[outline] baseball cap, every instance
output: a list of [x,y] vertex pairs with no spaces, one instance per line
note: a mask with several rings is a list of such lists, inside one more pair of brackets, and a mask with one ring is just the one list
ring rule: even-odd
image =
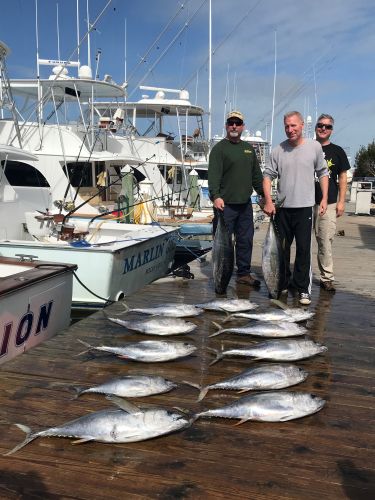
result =
[[237,110],[232,110],[234,111],[229,112],[226,117],[226,120],[228,120],[232,118],[236,118],[243,121],[244,123],[244,116],[241,112]]

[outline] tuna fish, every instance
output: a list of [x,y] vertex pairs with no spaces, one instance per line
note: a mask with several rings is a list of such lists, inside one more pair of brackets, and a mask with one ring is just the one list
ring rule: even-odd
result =
[[192,305],[176,303],[167,303],[157,306],[146,308],[137,308],[131,309],[123,303],[125,306],[127,312],[134,312],[151,315],[178,318],[197,316],[202,313],[203,313],[203,309],[201,309]]
[[308,320],[314,316],[314,313],[297,308],[290,308],[283,310],[275,310],[263,313],[249,313],[245,312],[241,313],[234,313],[223,321],[227,321],[233,318],[243,318],[256,320],[261,321],[275,321],[298,322]]
[[9,455],[16,452],[29,443],[39,437],[67,437],[77,439],[72,444],[77,444],[92,441],[107,443],[122,443],[142,441],[187,428],[193,421],[180,411],[161,408],[148,408],[142,409],[124,400],[120,401],[115,398],[110,398],[122,409],[107,409],[91,413],[57,427],[53,427],[37,432],[32,432],[30,428],[24,425],[15,424],[27,434],[25,440],[5,455]]
[[156,335],[163,336],[183,334],[191,332],[197,328],[195,324],[179,318],[165,317],[152,318],[140,320],[126,320],[119,318],[106,316],[110,321],[118,324],[127,328],[127,329],[150,335]]
[[294,361],[309,358],[327,351],[327,347],[310,340],[294,339],[283,340],[269,340],[257,343],[244,347],[237,347],[226,350],[219,353],[216,350],[212,349],[211,350],[216,353],[216,358],[211,364],[215,363],[221,359],[232,356],[249,357],[259,360],[288,361]]
[[99,385],[85,389],[81,388],[75,388],[78,397],[83,394],[94,393],[118,396],[123,398],[134,397],[140,397],[164,393],[168,392],[177,387],[177,384],[160,376],[154,375],[131,375],[111,380]]
[[254,390],[258,391],[263,390],[281,389],[301,383],[307,378],[308,374],[304,369],[290,364],[268,364],[259,366],[246,370],[239,374],[223,381],[211,384],[204,387],[200,387],[190,383],[188,384],[200,389],[198,401],[201,401],[206,395],[209,390],[231,390],[243,392]]
[[315,413],[322,409],[325,404],[325,400],[309,393],[289,392],[264,392],[252,395],[245,396],[232,403],[222,407],[201,412],[196,414],[196,418],[203,417],[216,417],[236,419],[240,420],[238,425],[249,420],[263,421],[268,422],[281,422],[299,418]]
[[259,305],[249,301],[245,299],[217,299],[207,303],[197,304],[195,306],[205,310],[216,311],[220,311],[230,313],[238,312],[247,311],[255,309],[259,307]]
[[212,337],[225,333],[229,333],[247,335],[262,337],[275,337],[273,338],[302,336],[308,333],[307,329],[301,326],[291,322],[264,322],[250,323],[242,327],[222,328],[220,324],[213,322],[213,323],[219,330],[209,336]]
[[234,251],[232,238],[227,229],[224,218],[224,213],[220,210],[216,210],[217,221],[217,225],[214,237],[212,249],[213,276],[215,292],[220,295],[225,294],[234,269]]
[[273,215],[271,215],[269,225],[263,246],[262,257],[262,269],[265,283],[271,297],[278,299],[283,286],[285,286],[286,281],[286,265],[284,252],[280,238],[278,234]]
[[78,340],[90,350],[96,350],[114,354],[121,358],[142,362],[160,362],[167,361],[187,356],[198,350],[195,346],[187,342],[175,341],[151,341],[151,340],[129,343],[121,347],[103,346],[93,346],[81,340]]

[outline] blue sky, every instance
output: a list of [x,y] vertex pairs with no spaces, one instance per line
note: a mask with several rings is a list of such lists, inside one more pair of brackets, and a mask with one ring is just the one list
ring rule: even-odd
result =
[[[336,121],[333,141],[348,149],[353,162],[359,147],[373,141],[375,133],[375,32],[373,28],[375,17],[375,3],[371,0],[332,0],[322,3],[303,0],[236,0],[212,0],[212,47],[214,51],[212,62],[212,134],[221,134],[224,106],[238,108],[245,114],[247,127],[252,131],[259,130],[270,138],[273,92],[275,31],[277,43],[277,71],[273,144],[284,140],[283,113],[293,109],[301,111],[304,116],[311,115],[314,125],[316,113],[326,112],[333,115]],[[125,75],[125,51],[130,100],[138,100],[145,91],[138,90],[139,84],[171,88],[188,88],[191,102],[208,109],[208,0],[178,0],[112,0],[91,36],[91,58],[94,71],[96,50],[101,50],[98,72],[100,78],[109,73],[117,83],[123,83]],[[7,61],[8,73],[12,78],[27,78],[36,76],[35,0],[2,0],[2,18],[0,39],[12,49]],[[76,23],[76,0],[38,0],[39,22],[39,57],[57,59],[58,53],[56,12],[58,4],[59,19],[60,58],[67,59],[77,46]],[[89,0],[90,20],[94,20],[107,4],[109,0]],[[86,0],[80,0],[80,37],[85,34]],[[87,64],[87,44],[83,43],[80,60]],[[48,76],[50,69],[44,67],[42,75]],[[125,22],[127,34],[125,50]]]

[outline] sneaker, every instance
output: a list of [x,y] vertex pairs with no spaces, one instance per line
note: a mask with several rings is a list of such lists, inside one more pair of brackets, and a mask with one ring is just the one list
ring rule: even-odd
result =
[[244,284],[250,286],[259,287],[260,285],[260,281],[257,279],[250,275],[244,275],[242,276],[238,276],[236,282],[240,284]]
[[301,292],[299,294],[299,303],[303,305],[309,305],[311,302],[311,298],[309,293]]
[[336,290],[334,286],[333,281],[320,281],[320,287],[326,291],[329,292],[334,293]]

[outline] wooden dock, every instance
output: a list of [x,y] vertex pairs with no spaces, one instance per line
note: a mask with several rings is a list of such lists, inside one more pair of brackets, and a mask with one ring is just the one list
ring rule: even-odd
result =
[[[113,445],[94,442],[72,446],[71,440],[62,438],[39,438],[11,456],[2,456],[24,439],[24,433],[12,424],[20,423],[39,430],[63,423],[96,410],[111,406],[102,396],[93,394],[74,399],[73,386],[88,387],[125,374],[158,374],[177,382],[188,381],[204,385],[229,377],[251,366],[250,360],[226,359],[210,367],[212,356],[207,347],[220,348],[221,344],[244,345],[251,340],[238,336],[207,337],[215,330],[211,322],[223,319],[219,313],[207,312],[191,320],[199,326],[195,333],[181,337],[197,344],[199,354],[181,360],[156,364],[144,364],[127,361],[95,351],[78,356],[83,349],[77,338],[94,345],[120,345],[129,341],[152,338],[130,332],[109,322],[100,311],[75,324],[59,335],[1,367],[0,418],[0,499],[7,499],[221,499],[375,499],[374,424],[374,335],[375,217],[347,215],[340,220],[339,227],[346,234],[335,239],[335,261],[338,289],[336,295],[330,295],[314,284],[311,308],[316,314],[307,324],[313,339],[328,345],[328,354],[297,363],[309,372],[308,380],[292,389],[298,391],[309,391],[326,399],[328,404],[319,413],[302,419],[281,423],[248,422],[234,427],[235,421],[219,419],[201,419],[182,432],[143,442]],[[157,305],[166,302],[197,303],[214,299],[209,258],[190,267],[196,279],[167,278],[150,285],[127,299],[129,307]],[[182,385],[169,393],[131,402],[184,408],[193,412],[220,406],[239,397],[236,393],[210,391],[203,401],[197,402],[197,389]],[[252,299],[264,309],[271,307],[264,284],[257,291],[233,284],[227,295]],[[260,274],[261,246],[266,228],[264,224],[255,235],[253,269]],[[113,315],[123,314],[123,304],[117,303],[106,309]]]

